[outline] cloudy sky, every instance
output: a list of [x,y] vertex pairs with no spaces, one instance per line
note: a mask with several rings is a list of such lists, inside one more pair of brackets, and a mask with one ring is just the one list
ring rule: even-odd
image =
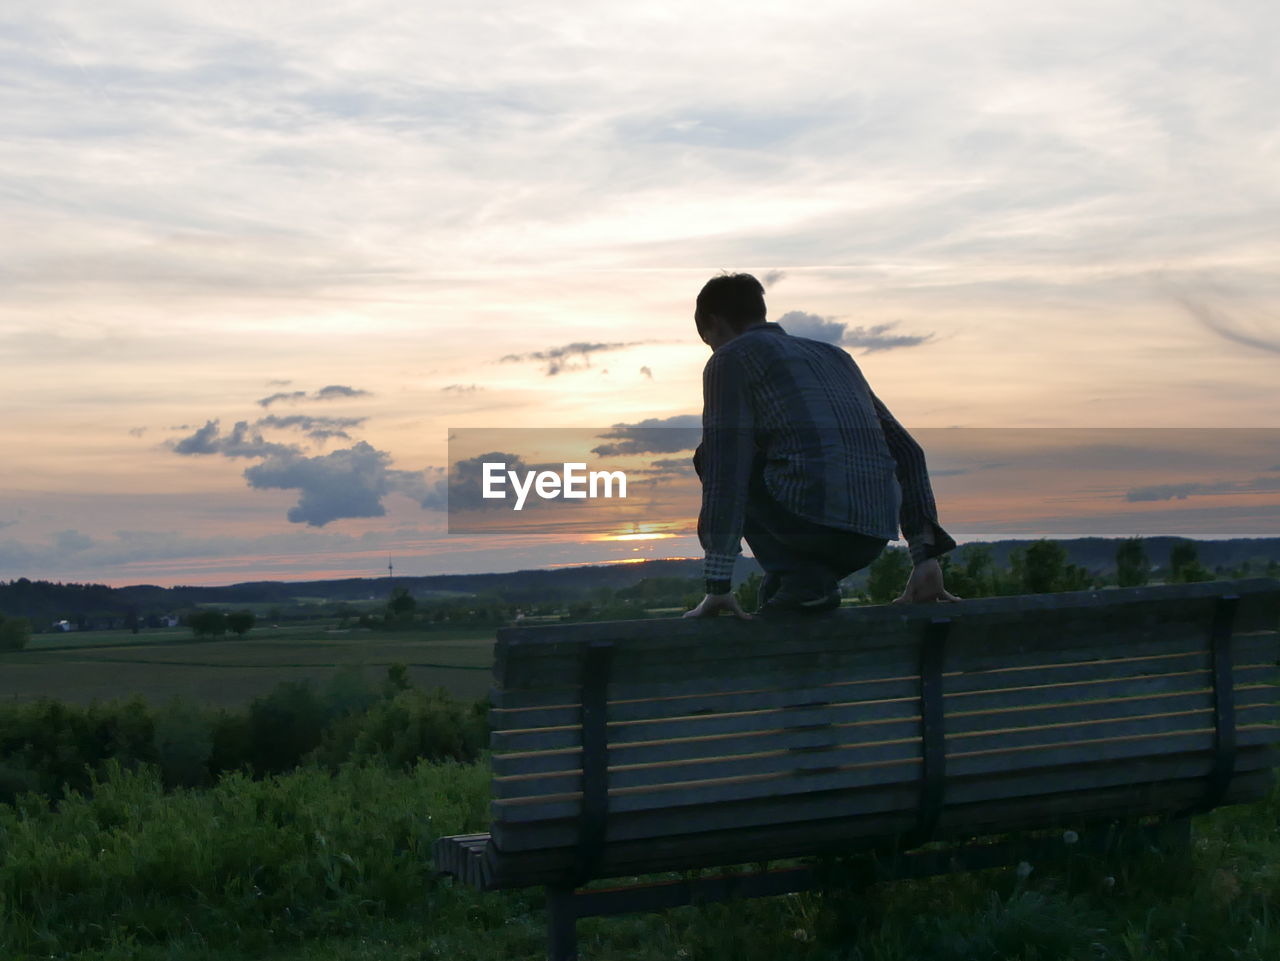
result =
[[[948,3],[514,3],[467,5],[319,2],[308,9],[247,2],[16,0],[0,10],[0,438],[0,576],[163,584],[363,574],[468,571],[698,553],[690,537],[637,541],[449,536],[440,485],[452,428],[608,426],[697,415],[706,349],[692,334],[692,298],[720,270],[751,270],[767,282],[770,315],[795,332],[841,343],[908,428],[1280,428],[1280,124],[1279,7],[1270,2]],[[1132,531],[1278,534],[1275,447],[1177,469],[1130,443],[1122,462],[1079,458],[1074,486],[1133,513]],[[961,451],[932,455],[943,523],[966,531],[1089,532],[1089,504],[1025,500],[998,511],[955,484],[985,464]],[[1086,463],[1109,471],[1106,482],[1083,478]]]

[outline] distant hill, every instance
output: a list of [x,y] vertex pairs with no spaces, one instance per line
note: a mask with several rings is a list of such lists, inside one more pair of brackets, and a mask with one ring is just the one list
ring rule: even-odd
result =
[[[387,598],[393,584],[423,598],[435,594],[497,594],[510,603],[571,599],[603,586],[614,589],[633,585],[646,578],[669,577],[700,577],[701,560],[682,559],[479,574],[462,574],[385,578],[353,578],[336,580],[247,582],[223,587],[178,586],[169,589],[147,584],[113,589],[102,585],[63,584],[21,579],[0,584],[0,613],[31,618],[38,623],[80,617],[120,617],[183,610],[198,604],[292,604],[299,598],[321,598],[333,602]],[[1211,571],[1234,569],[1249,561],[1260,574],[1270,560],[1280,561],[1280,538],[1240,539],[1195,541],[1201,564]],[[1114,557],[1119,538],[1059,539],[1071,562],[1101,575],[1114,570]],[[1007,566],[1011,550],[1034,542],[1030,539],[1012,539],[961,545],[953,554],[955,562],[963,562],[965,550],[980,543],[988,545],[998,566]],[[1155,537],[1144,539],[1145,549],[1157,573],[1167,566],[1172,546],[1187,538]],[[743,579],[759,569],[753,559],[740,558],[734,579]]]

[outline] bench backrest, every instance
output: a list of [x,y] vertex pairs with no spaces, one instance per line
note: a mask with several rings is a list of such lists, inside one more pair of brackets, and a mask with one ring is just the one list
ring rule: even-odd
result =
[[1153,813],[1251,799],[1265,792],[1280,731],[1272,679],[1280,652],[1280,581],[1249,580],[981,599],[950,604],[851,608],[806,620],[738,622],[671,619],[511,628],[498,632],[492,694],[493,848],[532,879],[561,875],[602,876],[815,853],[839,842],[1009,829],[1142,811]]

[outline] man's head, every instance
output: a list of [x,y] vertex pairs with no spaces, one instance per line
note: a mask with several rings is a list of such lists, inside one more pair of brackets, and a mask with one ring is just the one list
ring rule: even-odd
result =
[[741,273],[716,276],[706,283],[697,297],[695,313],[695,321],[700,337],[715,350],[749,327],[762,323],[767,319],[763,285],[753,275]]

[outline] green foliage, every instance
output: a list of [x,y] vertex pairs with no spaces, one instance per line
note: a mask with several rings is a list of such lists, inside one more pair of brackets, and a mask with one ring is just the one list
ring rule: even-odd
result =
[[228,628],[227,616],[223,612],[212,610],[201,610],[188,615],[187,622],[196,637],[213,636],[220,637],[224,635]]
[[1148,583],[1150,575],[1150,563],[1141,537],[1135,536],[1122,541],[1116,551],[1117,584],[1121,587],[1141,586]]
[[388,620],[403,624],[411,622],[417,609],[417,601],[405,587],[399,587],[394,589],[388,604]]
[[752,573],[744,582],[740,584],[736,592],[740,604],[743,610],[749,612],[757,611],[759,604],[759,594],[762,578],[759,573]]
[[303,757],[320,743],[329,715],[312,682],[308,680],[281,682],[270,694],[254,699],[249,708],[249,733],[252,750],[250,762],[257,773],[279,773],[295,767]]
[[242,638],[256,623],[256,617],[253,612],[246,610],[226,614],[226,628]]
[[1026,593],[1050,593],[1063,580],[1067,555],[1066,550],[1060,543],[1042,538],[1026,548],[1022,570],[1023,588]]
[[1200,563],[1195,543],[1189,540],[1179,542],[1171,548],[1169,561],[1170,583],[1188,583],[1212,580],[1213,575]]
[[410,687],[405,666],[394,664],[381,691],[370,685],[358,667],[337,671],[319,692],[311,683],[286,682],[251,703],[247,711],[232,712],[174,699],[153,710],[140,698],[78,706],[47,699],[23,704],[0,704],[0,801],[13,801],[21,792],[36,791],[54,799],[67,790],[88,791],[92,776],[113,760],[128,768],[154,764],[167,788],[198,787],[214,783],[223,772],[243,770],[260,776],[292,770],[313,750],[332,769],[353,757],[378,758],[403,767],[421,758],[473,760],[486,738],[483,706],[456,702],[441,690],[426,695]]
[[909,553],[904,548],[886,548],[868,567],[867,594],[872,604],[883,604],[891,602],[901,594],[906,585],[913,568]]
[[375,767],[344,766],[335,776],[313,767],[261,782],[231,774],[206,791],[166,793],[154,767],[132,772],[116,764],[108,765],[86,793],[74,793],[53,809],[29,795],[14,809],[0,806],[0,835],[6,855],[0,861],[0,956],[11,959],[58,956],[116,945],[137,947],[197,937],[202,946],[230,945],[258,953],[308,937],[343,933],[385,917],[428,911],[441,886],[431,875],[429,844],[438,836],[483,828],[487,768],[423,763],[402,774]]
[[424,758],[470,761],[478,756],[487,739],[487,729],[483,709],[465,706],[451,697],[442,689],[426,692],[411,688],[398,691],[378,702],[362,715],[350,715],[332,726],[310,758],[333,769],[345,760],[376,761],[391,767],[404,768]]
[[16,651],[25,649],[31,637],[31,625],[29,619],[17,617],[10,617],[0,614],[0,651]]

